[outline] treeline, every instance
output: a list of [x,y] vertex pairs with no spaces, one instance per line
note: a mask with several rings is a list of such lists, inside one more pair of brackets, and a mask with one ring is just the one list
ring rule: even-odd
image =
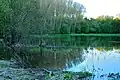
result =
[[[53,30],[56,32],[54,33],[63,34],[70,34],[68,33],[73,34],[79,34],[84,33],[86,34],[91,33],[100,34],[98,33],[107,34],[114,34],[118,33],[116,34],[120,33],[120,18],[115,18],[111,16],[99,16],[99,17],[95,19],[91,18],[90,19],[86,18],[81,18],[83,19],[76,17],[78,18],[73,19],[75,18],[64,17],[62,18],[62,22],[61,22],[58,20],[56,18],[56,21],[58,21],[58,26],[56,26],[57,28],[57,30]],[[60,24],[62,25],[59,25]]]
[[15,35],[17,31],[17,33],[21,33],[22,35],[37,34],[45,34],[52,33],[56,32],[58,28],[62,28],[62,26],[66,26],[64,23],[69,23],[65,21],[69,21],[71,18],[76,19],[77,17],[81,17],[82,20],[82,14],[84,13],[85,9],[82,4],[76,3],[75,3],[71,0],[28,0],[0,0],[0,35],[9,34]]
[[17,38],[19,40],[18,38],[22,37],[20,36],[34,35],[53,34],[70,34],[93,33],[120,33],[120,19],[118,18],[114,19],[113,17],[109,16],[101,16],[96,19],[92,19],[84,18],[84,16],[83,16],[86,10],[85,9],[83,5],[72,1],[73,0],[28,0],[0,0],[0,38],[8,36],[11,37],[9,40],[11,39],[13,40]]

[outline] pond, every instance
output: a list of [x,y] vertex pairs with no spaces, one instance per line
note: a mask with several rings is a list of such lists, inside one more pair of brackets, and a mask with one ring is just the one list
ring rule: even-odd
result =
[[[88,71],[93,73],[96,75],[94,79],[95,80],[104,80],[102,79],[106,80],[108,79],[104,76],[110,73],[120,73],[120,50],[120,37],[111,36],[107,37],[103,36],[102,37],[98,36],[97,37],[93,36],[64,36],[60,35],[62,36],[43,37],[41,40],[41,37],[28,37],[23,39],[19,44],[23,46],[18,46],[15,49],[17,56],[16,56],[12,54],[4,53],[3,55],[4,50],[1,46],[1,50],[0,59],[2,60],[9,61],[13,60],[17,62],[17,66],[14,67],[16,68],[20,67],[29,68],[42,68],[55,70],[56,69],[60,69],[60,70],[76,72],[83,71]],[[42,45],[40,45],[41,43],[42,40]],[[19,59],[18,57],[19,55]]]

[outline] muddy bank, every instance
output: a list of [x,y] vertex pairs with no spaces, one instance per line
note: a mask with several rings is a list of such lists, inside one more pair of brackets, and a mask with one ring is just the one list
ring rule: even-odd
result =
[[0,80],[76,80],[83,79],[87,78],[85,79],[88,80],[86,79],[92,77],[92,74],[88,72],[75,72],[77,73],[73,72],[75,73],[66,71],[61,71],[55,70],[57,71],[51,71],[44,69],[18,69],[8,68],[4,68],[6,69],[1,69],[0,72]]
[[[64,71],[60,69],[54,69],[38,68],[26,68],[28,69],[21,68],[17,69],[19,68],[14,68],[12,67],[13,65],[11,62],[2,60],[0,62],[0,80],[104,80],[102,79],[107,80],[120,80],[120,74],[118,73],[100,74],[102,75],[98,76],[93,74],[95,73],[85,72],[78,72]],[[10,65],[12,64],[12,66]]]
[[64,71],[60,69],[53,69],[37,68],[26,68],[28,69],[21,68],[17,68],[13,61],[8,61],[0,60],[0,80],[74,80],[86,78],[94,76],[92,75],[94,74],[87,72],[74,72]]

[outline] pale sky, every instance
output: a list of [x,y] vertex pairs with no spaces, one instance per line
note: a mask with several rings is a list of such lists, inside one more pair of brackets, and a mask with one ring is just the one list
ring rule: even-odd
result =
[[89,17],[91,17],[96,18],[97,16],[104,15],[115,16],[115,15],[120,13],[120,0],[75,0],[73,1],[79,2],[85,6],[86,8],[87,14],[85,14]]

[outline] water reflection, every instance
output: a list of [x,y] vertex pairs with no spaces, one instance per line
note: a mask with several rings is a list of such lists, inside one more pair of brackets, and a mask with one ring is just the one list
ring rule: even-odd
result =
[[[109,37],[111,36],[107,37],[102,37],[104,36],[100,37],[98,37],[92,36],[94,37],[90,36],[91,37],[87,36],[56,36],[54,37],[44,37],[43,40],[44,44],[45,42],[45,47],[53,47],[53,46],[61,48],[61,47],[68,48],[85,47],[83,48],[87,47],[86,48],[90,46],[93,47],[108,47],[119,46],[120,44],[120,37]],[[24,38],[21,42],[21,44],[27,45],[31,45],[35,46],[39,44],[41,39],[41,37],[31,37],[27,38]]]
[[55,49],[57,50],[53,49],[55,50],[47,49],[47,50],[45,49],[44,51],[44,48],[42,53],[33,53],[35,54],[31,53],[27,54],[29,53],[22,53],[18,54],[22,61],[21,63],[25,63],[27,68],[28,65],[28,67],[39,68],[43,68],[58,69],[63,69],[68,67],[72,67],[72,64],[76,64],[77,65],[78,63],[83,61],[81,52],[81,49],[77,49],[79,48],[75,49]]
[[[95,73],[95,75],[97,75],[95,79],[96,80],[103,80],[99,78],[101,77],[100,76],[104,74],[104,75],[107,74],[112,73],[116,73],[120,72],[120,62],[119,64],[120,60],[120,49],[118,50],[117,48],[117,50],[113,48],[113,49],[108,51],[107,49],[107,52],[104,48],[100,50],[100,49],[95,48],[91,50],[89,47],[87,50],[84,50],[84,54],[83,54],[85,58],[85,60],[83,62],[73,66],[71,68],[67,68],[66,70],[75,72],[84,71],[89,71]],[[107,80],[106,78],[105,80]]]
[[[116,62],[120,60],[118,58],[110,58],[110,54],[111,56],[116,56],[116,52],[112,52],[113,47],[118,48],[119,48],[120,42],[119,44],[120,37],[94,37],[96,36],[91,37],[87,36],[88,37],[82,36],[57,36],[53,37],[44,37],[42,40],[44,44],[44,46],[40,47],[39,44],[41,41],[41,37],[27,37],[20,41],[19,45],[22,45],[15,48],[15,50],[16,54],[9,54],[9,52],[4,52],[4,50],[2,46],[0,46],[0,59],[9,60],[13,59],[25,67],[29,67],[48,68],[56,69],[60,68],[63,69],[67,69],[75,71],[84,70],[90,69],[91,70],[94,68],[92,67],[99,68],[99,66],[97,66],[105,63],[105,64],[110,66],[107,61],[112,62]],[[93,63],[99,63],[99,64],[93,65]],[[76,66],[76,70],[72,69]],[[89,48],[87,47],[93,47],[91,48],[87,49]],[[91,62],[87,62],[91,60],[92,60]],[[113,53],[112,55],[109,53]],[[101,70],[102,66],[100,69]],[[119,56],[118,54],[117,56]],[[93,48],[95,49],[92,49]],[[83,67],[80,67],[81,66]],[[85,67],[86,66],[88,67]]]

